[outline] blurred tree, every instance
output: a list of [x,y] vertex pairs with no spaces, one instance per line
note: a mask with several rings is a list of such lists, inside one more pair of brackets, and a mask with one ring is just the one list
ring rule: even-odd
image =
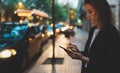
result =
[[64,7],[66,6],[61,6],[57,4],[55,4],[55,18],[56,22],[62,21],[66,21],[68,18],[68,12],[66,8]]
[[[16,9],[16,5],[17,6],[19,1],[21,1],[25,7],[27,9],[31,9],[29,10],[36,9],[46,12],[46,14],[47,12],[49,16],[52,17],[52,5],[51,0],[28,0],[30,1],[26,0],[0,0],[0,7],[5,10],[5,17],[7,21],[9,17],[13,17],[14,15],[14,10]],[[66,15],[68,15],[67,8],[66,10],[65,6],[62,6],[56,3],[55,4],[55,16],[56,22],[61,21],[66,21],[68,16]]]
[[27,8],[31,10],[33,9],[37,9],[45,12],[49,14],[51,14],[51,8],[52,4],[51,6],[51,0],[30,0],[28,1],[26,0],[24,3]]
[[[33,9],[37,9],[45,12],[49,14],[50,17],[52,17],[52,5],[51,0],[38,0],[40,1],[36,0],[31,0],[24,2],[24,3],[28,9],[32,10]],[[56,22],[61,21],[66,21],[67,19],[67,11],[65,7],[60,5],[56,3],[55,4],[55,18]]]
[[4,12],[5,17],[4,15],[6,21],[9,21],[12,17],[14,14],[14,8],[16,4],[17,4],[19,0],[0,0],[0,10],[4,10],[5,14]]

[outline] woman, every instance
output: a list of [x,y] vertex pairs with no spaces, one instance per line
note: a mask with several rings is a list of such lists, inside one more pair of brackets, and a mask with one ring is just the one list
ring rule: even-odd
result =
[[120,65],[120,45],[119,47],[120,41],[120,37],[118,32],[116,28],[112,25],[113,23],[112,19],[112,15],[111,11],[110,6],[107,2],[106,0],[85,0],[85,4],[86,16],[88,20],[89,20],[92,25],[92,26],[89,31],[89,35],[88,39],[86,43],[85,50],[83,53],[79,51],[76,45],[70,43],[67,48],[71,50],[65,50],[70,57],[74,59],[78,59],[82,61],[82,73],[120,73],[119,67]]

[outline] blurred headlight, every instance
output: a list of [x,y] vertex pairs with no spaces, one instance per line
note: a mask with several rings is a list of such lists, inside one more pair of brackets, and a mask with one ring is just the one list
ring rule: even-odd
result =
[[56,29],[56,32],[59,33],[60,31],[60,29]]
[[44,34],[40,35],[43,37],[46,35]]
[[30,38],[29,37],[29,41],[32,41],[34,39]]
[[69,27],[64,27],[60,30],[62,31],[66,31],[68,28]]
[[47,36],[50,37],[50,33],[48,32],[47,31]]
[[53,35],[53,31],[49,31],[51,32],[47,32],[47,35]]
[[0,52],[0,58],[6,59],[4,58],[9,58],[17,54],[16,50],[12,49],[7,49]]
[[73,29],[73,26],[69,26],[69,29]]
[[53,31],[50,31],[50,35],[53,35]]

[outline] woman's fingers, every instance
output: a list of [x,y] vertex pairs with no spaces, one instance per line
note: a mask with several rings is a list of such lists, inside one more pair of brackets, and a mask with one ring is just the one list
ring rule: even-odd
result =
[[68,50],[66,50],[67,54],[72,58],[77,58],[78,56],[77,52],[72,51]]
[[70,43],[67,48],[72,50],[73,51],[77,52],[78,50],[77,51],[77,46]]
[[71,43],[67,44],[70,45],[74,45]]

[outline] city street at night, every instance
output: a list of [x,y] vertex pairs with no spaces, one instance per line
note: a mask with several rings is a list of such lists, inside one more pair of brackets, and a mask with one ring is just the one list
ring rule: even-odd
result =
[[117,64],[119,68],[120,62],[119,64],[120,50],[120,44],[119,46],[120,40],[120,0],[97,0],[99,1],[93,0],[0,0],[0,73],[120,73],[118,67],[117,69]]

